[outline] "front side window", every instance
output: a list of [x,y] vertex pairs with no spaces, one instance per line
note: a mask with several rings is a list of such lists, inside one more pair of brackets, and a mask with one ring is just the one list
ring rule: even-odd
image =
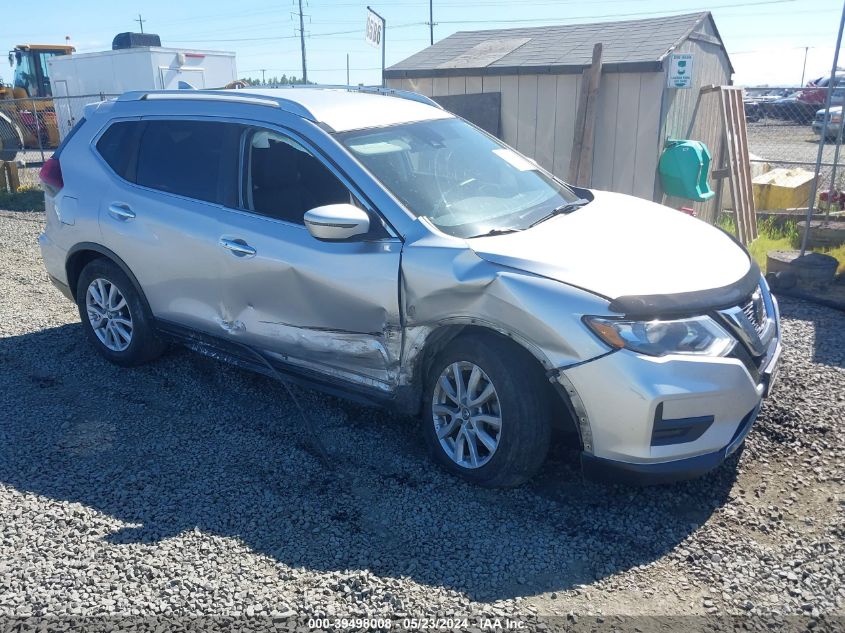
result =
[[230,193],[236,191],[237,169],[237,144],[241,131],[240,126],[221,122],[182,120],[145,120],[139,143],[135,183],[139,185],[208,202],[227,204]]
[[325,165],[294,140],[284,135],[266,130],[253,130],[248,135],[243,194],[245,207],[258,214],[299,224],[304,224],[304,215],[309,209],[330,204],[354,202],[350,192]]
[[547,217],[562,206],[579,201],[576,194],[544,173],[533,163],[460,119],[440,119],[337,134],[339,141],[415,215],[426,217],[443,232],[459,237],[470,237],[496,231],[522,230]]

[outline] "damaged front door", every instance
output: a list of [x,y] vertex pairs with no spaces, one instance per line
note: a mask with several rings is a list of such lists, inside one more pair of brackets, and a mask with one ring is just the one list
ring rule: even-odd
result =
[[304,226],[304,213],[314,207],[343,202],[361,203],[328,167],[298,142],[274,131],[247,129],[242,144],[242,209],[228,211],[220,233],[220,254],[223,264],[223,307],[219,326],[226,337],[260,348],[289,362],[333,377],[389,391],[395,381],[399,350],[401,345],[398,294],[401,241],[388,235],[375,216],[370,234],[339,243],[315,240]]

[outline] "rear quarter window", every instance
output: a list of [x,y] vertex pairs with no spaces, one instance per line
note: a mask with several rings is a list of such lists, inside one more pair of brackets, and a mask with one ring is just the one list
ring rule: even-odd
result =
[[101,137],[96,144],[97,151],[118,176],[128,180],[133,180],[130,173],[130,168],[137,150],[136,141],[141,121],[125,121],[112,124]]

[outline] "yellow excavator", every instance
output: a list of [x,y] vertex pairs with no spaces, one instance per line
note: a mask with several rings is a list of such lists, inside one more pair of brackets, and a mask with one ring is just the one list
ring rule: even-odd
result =
[[22,148],[56,148],[59,142],[58,128],[49,75],[48,59],[55,56],[72,54],[75,50],[71,45],[19,44],[9,52],[9,64],[14,69],[12,85],[4,85],[0,81],[0,161],[12,161]]

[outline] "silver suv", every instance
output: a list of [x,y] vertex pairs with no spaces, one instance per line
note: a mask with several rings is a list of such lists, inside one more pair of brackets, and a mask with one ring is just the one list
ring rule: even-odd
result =
[[155,359],[173,341],[253,369],[283,373],[328,391],[384,404],[421,417],[421,431],[436,460],[453,472],[483,485],[510,486],[526,480],[544,464],[554,426],[577,433],[587,476],[654,483],[695,476],[715,468],[742,444],[770,387],[780,352],[777,305],[749,254],[722,231],[684,214],[635,197],[570,187],[512,149],[421,96],[393,91],[298,88],[273,90],[132,93],[92,106],[40,174],[46,190],[47,226],[40,240],[45,266],[56,286],[77,304],[86,335],[102,356],[127,367]]

